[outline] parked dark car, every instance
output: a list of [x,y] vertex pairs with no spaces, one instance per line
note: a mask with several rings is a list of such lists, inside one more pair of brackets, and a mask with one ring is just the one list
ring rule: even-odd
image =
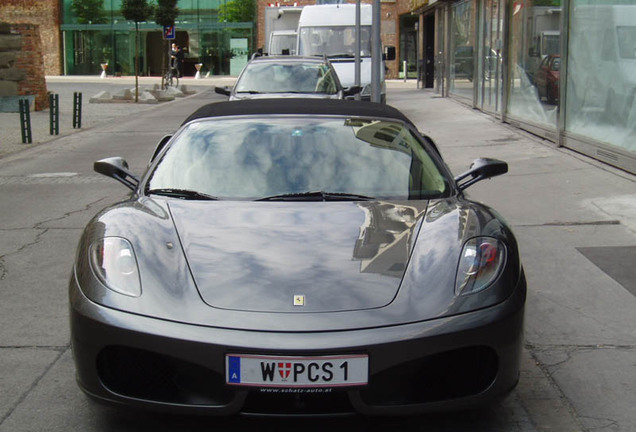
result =
[[541,62],[535,76],[535,81],[539,97],[544,98],[551,104],[556,104],[559,99],[559,84],[560,66],[561,58],[559,54],[552,54],[545,57]]
[[229,100],[265,98],[285,98],[293,97],[342,99],[359,92],[360,88],[356,87],[345,89],[342,86],[335,70],[327,58],[292,56],[286,55],[282,56],[256,56],[245,66],[233,87],[214,87],[217,93],[229,96]]
[[69,286],[71,339],[79,386],[94,399],[121,405],[192,414],[335,415],[354,412],[371,415],[410,414],[470,407],[491,402],[512,391],[519,377],[526,284],[517,243],[509,226],[493,209],[465,198],[464,189],[477,182],[507,172],[506,162],[478,158],[466,172],[453,178],[431,138],[421,135],[407,117],[390,106],[360,101],[311,99],[266,99],[215,103],[196,110],[173,136],[161,141],[143,175],[132,174],[124,160],[116,157],[95,162],[95,170],[125,184],[131,191],[131,197],[100,212],[89,222],[80,240]]

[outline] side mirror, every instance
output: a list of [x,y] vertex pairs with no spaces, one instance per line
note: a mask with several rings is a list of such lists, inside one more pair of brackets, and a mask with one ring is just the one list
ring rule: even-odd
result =
[[396,59],[396,48],[393,46],[387,46],[383,55],[383,59],[387,61],[391,61]]
[[221,87],[215,86],[215,92],[219,94],[224,95],[229,97],[231,93],[232,88],[225,86],[226,87]]
[[472,163],[468,171],[456,177],[455,180],[460,190],[464,190],[473,184],[484,179],[490,178],[504,174],[508,172],[508,164],[505,162],[500,160],[487,158],[479,158]]
[[111,157],[94,162],[94,171],[117,180],[133,191],[136,189],[140,181],[139,177],[135,176],[129,169],[127,161],[120,157]]
[[360,86],[351,86],[344,89],[343,90],[343,94],[345,97],[352,96],[361,92],[362,91],[362,87]]

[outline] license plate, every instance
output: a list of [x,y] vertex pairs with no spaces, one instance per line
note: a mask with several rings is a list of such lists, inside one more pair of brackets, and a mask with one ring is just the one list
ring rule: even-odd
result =
[[226,382],[231,385],[262,387],[295,388],[342,387],[367,385],[368,380],[368,355],[346,355],[336,356],[298,357],[268,356],[233,354],[227,354],[226,359]]

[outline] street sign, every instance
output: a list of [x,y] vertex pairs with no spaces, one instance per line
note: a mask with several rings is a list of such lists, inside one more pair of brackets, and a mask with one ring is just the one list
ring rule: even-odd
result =
[[164,26],[163,29],[163,39],[171,40],[175,39],[175,26]]

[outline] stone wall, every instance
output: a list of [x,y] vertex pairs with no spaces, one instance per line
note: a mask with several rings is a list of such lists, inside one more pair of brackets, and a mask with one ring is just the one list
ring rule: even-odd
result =
[[0,111],[17,111],[18,99],[26,98],[33,102],[35,110],[42,110],[48,108],[48,101],[40,36],[38,26],[30,24],[9,24],[0,22]]
[[12,24],[33,24],[38,26],[41,40],[41,45],[44,58],[44,70],[46,75],[62,75],[61,53],[60,18],[60,0],[0,0],[0,20]]

